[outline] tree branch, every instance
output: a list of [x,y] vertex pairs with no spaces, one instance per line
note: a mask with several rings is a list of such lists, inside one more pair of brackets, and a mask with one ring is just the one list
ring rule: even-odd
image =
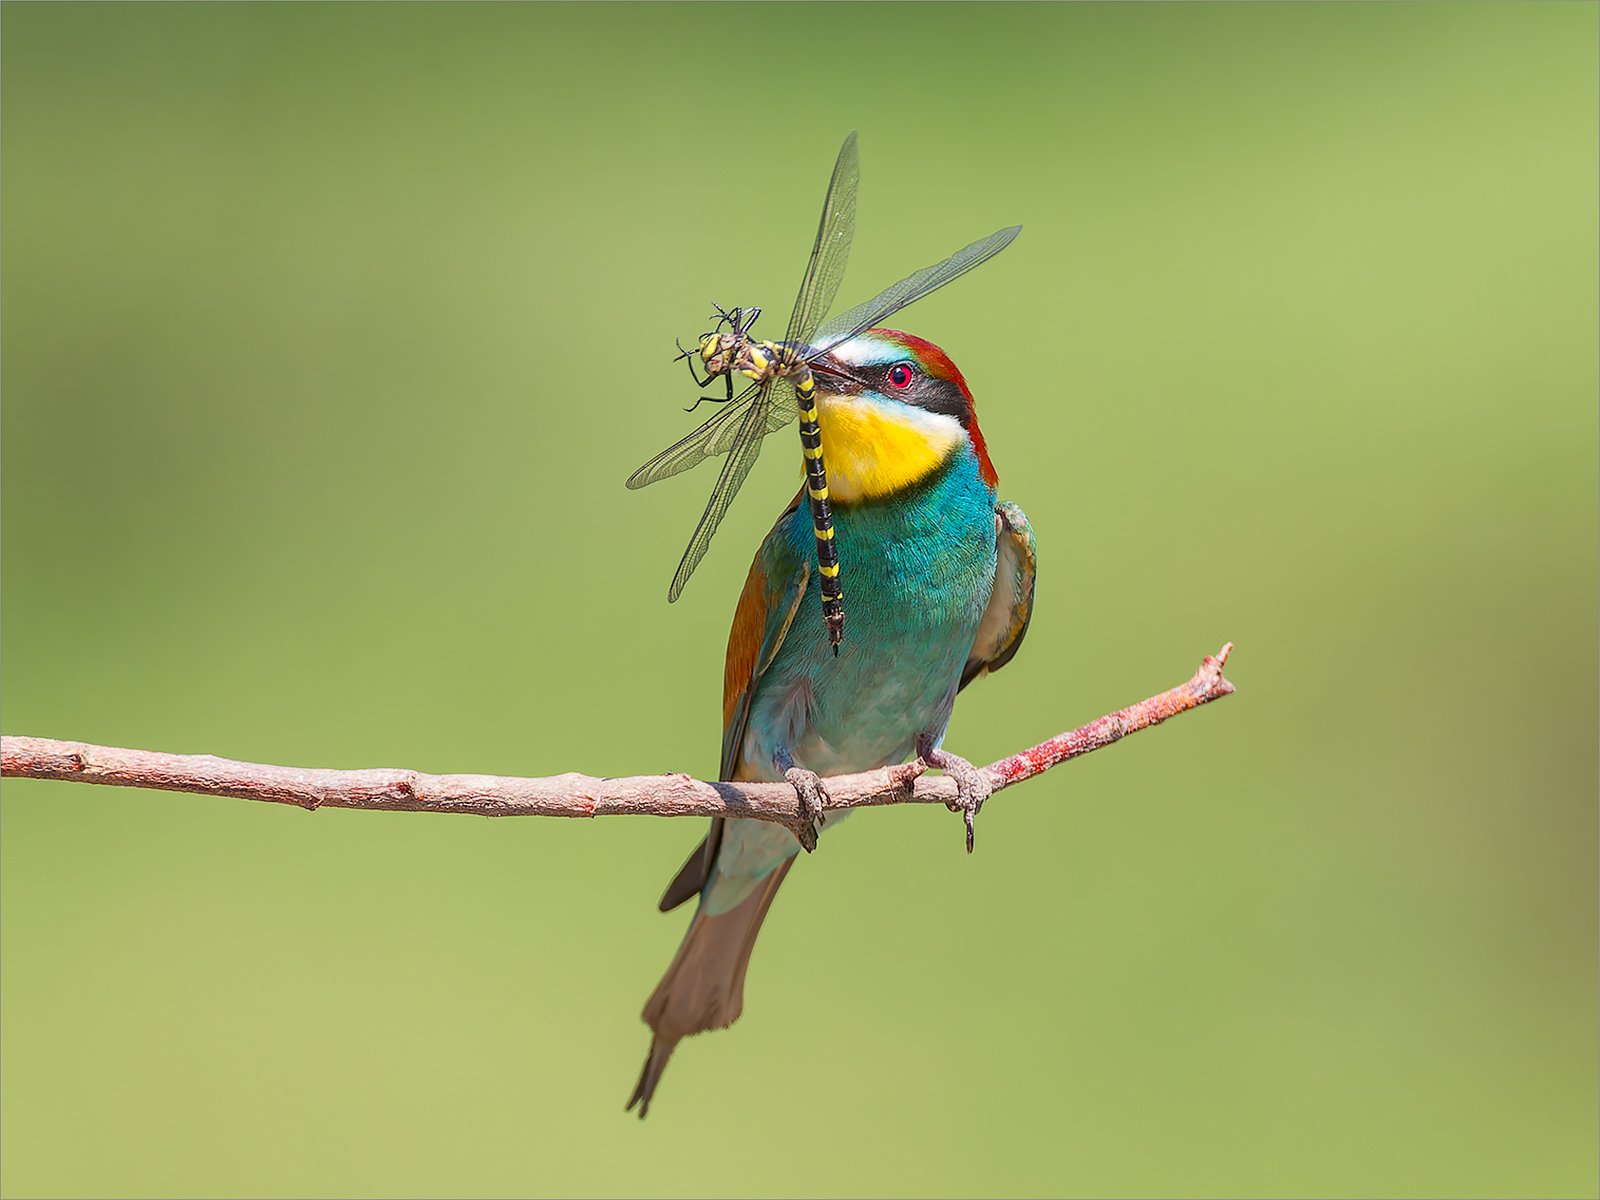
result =
[[[470,813],[485,816],[541,816],[584,817],[625,814],[753,818],[775,822],[798,832],[800,820],[795,789],[786,783],[705,782],[683,774],[601,779],[573,773],[544,778],[428,774],[394,769],[344,770],[309,769],[240,762],[203,755],[177,755],[31,737],[0,737],[0,775],[205,794],[295,805],[311,810],[324,806],[368,810]],[[984,767],[995,792],[1234,691],[1222,671],[1233,645],[1205,658],[1196,675],[1181,685]],[[948,777],[923,777],[919,762],[826,779],[826,810],[905,803],[952,803],[957,795],[954,781]]]

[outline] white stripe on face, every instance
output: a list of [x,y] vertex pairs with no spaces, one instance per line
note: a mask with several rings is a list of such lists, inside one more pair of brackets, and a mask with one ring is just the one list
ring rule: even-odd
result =
[[858,367],[880,366],[903,360],[912,361],[912,357],[906,349],[896,343],[864,335],[859,335],[832,348],[828,353],[843,364]]

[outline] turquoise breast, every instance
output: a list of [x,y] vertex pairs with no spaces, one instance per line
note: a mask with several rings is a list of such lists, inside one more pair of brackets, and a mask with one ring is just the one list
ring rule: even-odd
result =
[[[799,764],[824,776],[870,769],[914,758],[916,736],[925,730],[942,739],[959,679],[992,589],[996,564],[995,493],[980,479],[976,457],[965,446],[926,481],[894,497],[836,507],[835,520],[846,616],[844,639],[836,658],[826,635],[815,568],[790,629],[771,665],[756,683],[741,756],[751,778],[782,779],[772,760],[781,748]],[[706,902],[717,912],[739,903],[755,883],[798,849],[791,833],[762,821],[729,821]],[[812,521],[803,504],[769,536],[786,540],[785,560],[801,565],[814,554]]]

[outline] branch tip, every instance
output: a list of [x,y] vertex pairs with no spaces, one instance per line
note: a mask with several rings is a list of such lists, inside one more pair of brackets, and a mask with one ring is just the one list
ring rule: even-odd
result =
[[1229,642],[1224,644],[1215,656],[1208,655],[1203,660],[1200,670],[1197,675],[1197,680],[1203,679],[1208,689],[1219,694],[1232,694],[1235,690],[1233,684],[1223,676],[1223,670],[1233,649],[1233,643]]

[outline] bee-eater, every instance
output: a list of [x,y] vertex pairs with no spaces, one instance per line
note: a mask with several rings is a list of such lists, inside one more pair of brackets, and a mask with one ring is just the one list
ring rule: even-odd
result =
[[[939,748],[958,693],[968,682],[1009,662],[1026,632],[1033,600],[1035,556],[1033,534],[1020,508],[996,500],[997,480],[963,375],[939,347],[903,332],[872,328],[813,361],[839,557],[847,568],[851,633],[836,656],[821,618],[813,523],[800,490],[756,553],[735,613],[726,656],[720,779],[791,782],[805,811],[818,811],[822,776],[873,769],[917,758],[955,777],[969,824],[988,791],[969,762]],[[659,901],[664,912],[698,895],[699,905],[679,949],[642,1013],[654,1037],[631,1101],[645,1116],[675,1044],[690,1034],[731,1025],[741,1013],[746,968],[763,918],[802,845],[788,828],[759,820],[718,818]]]

